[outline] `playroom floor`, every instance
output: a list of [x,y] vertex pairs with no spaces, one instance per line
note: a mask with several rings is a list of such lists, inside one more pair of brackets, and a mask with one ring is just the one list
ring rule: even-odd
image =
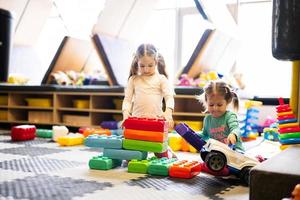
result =
[[[249,199],[249,188],[242,185],[238,179],[234,178],[219,178],[203,173],[191,179],[178,179],[166,177],[151,176],[142,174],[128,173],[125,166],[106,171],[94,170],[90,170],[88,166],[88,162],[92,157],[100,154],[101,150],[83,146],[67,147],[61,147],[57,144],[47,139],[36,138],[35,140],[23,142],[11,142],[8,131],[0,131],[0,200],[26,199],[39,200],[47,199],[64,200],[81,200],[102,199],[109,200],[118,199],[127,200],[161,199],[166,200],[170,199],[174,200],[213,199],[219,199],[244,200]],[[254,154],[258,152],[263,152],[269,156],[277,153],[279,148],[272,143],[262,141],[260,140],[246,144],[246,148]],[[177,152],[179,159],[200,160],[200,156],[195,153],[181,152]]]

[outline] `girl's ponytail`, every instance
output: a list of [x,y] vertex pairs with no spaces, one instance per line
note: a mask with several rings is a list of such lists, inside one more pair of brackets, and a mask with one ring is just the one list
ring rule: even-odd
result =
[[168,79],[168,75],[166,71],[166,65],[163,57],[160,53],[156,53],[158,54],[157,57],[157,65],[158,71],[159,73],[165,75]]

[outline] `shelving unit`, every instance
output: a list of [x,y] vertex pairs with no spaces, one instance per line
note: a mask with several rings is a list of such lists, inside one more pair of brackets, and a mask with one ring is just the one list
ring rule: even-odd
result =
[[[119,87],[112,90],[108,87],[100,89],[89,89],[82,88],[78,90],[77,88],[63,88],[54,86],[43,91],[43,88],[20,86],[16,89],[18,87],[0,86],[0,123],[48,125],[64,125],[74,127],[88,126],[89,127],[98,127],[103,120],[122,120],[122,111],[121,109],[122,101],[124,97],[123,88]],[[201,113],[201,106],[197,101],[194,93],[192,94],[177,94],[175,97],[175,108],[173,116],[174,120],[188,120],[201,121],[205,115]],[[29,103],[28,99],[29,99],[35,102],[35,100],[47,101],[49,105],[46,106],[42,103],[41,105]],[[180,93],[185,92],[181,90]]]

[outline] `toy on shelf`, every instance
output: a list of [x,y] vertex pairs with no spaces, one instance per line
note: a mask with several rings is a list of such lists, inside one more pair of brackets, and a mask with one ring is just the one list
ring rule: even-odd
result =
[[279,132],[279,142],[283,145],[293,145],[300,144],[300,130],[299,123],[291,108],[289,104],[284,104],[283,98],[279,98],[279,105],[276,107]]
[[33,125],[18,125],[20,126],[16,126],[12,127],[11,132],[11,140],[14,141],[20,141],[31,140],[35,139],[36,135],[36,127]]
[[254,140],[257,138],[258,134],[258,129],[257,131],[258,125],[258,118],[259,110],[256,108],[262,105],[262,102],[258,101],[249,100],[245,102],[245,107],[247,110],[246,109],[245,119],[240,123],[242,124],[241,131],[241,138],[243,141],[247,141]]

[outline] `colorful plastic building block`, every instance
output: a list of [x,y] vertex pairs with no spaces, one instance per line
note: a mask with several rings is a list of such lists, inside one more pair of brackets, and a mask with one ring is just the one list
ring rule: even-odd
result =
[[199,151],[201,151],[202,147],[207,143],[198,135],[188,126],[184,123],[179,123],[175,128],[176,132],[181,135],[184,139],[196,149]]
[[65,126],[52,126],[52,133],[53,131],[52,140],[56,142],[57,142],[58,138],[61,137],[67,136],[67,135],[69,132],[68,128]]
[[120,128],[118,128],[120,129],[110,130],[112,135],[123,136],[123,134],[124,130]]
[[135,150],[151,152],[161,153],[166,151],[168,146],[168,142],[166,141],[162,143],[146,141],[137,140],[125,139],[123,141],[123,148],[126,149]]
[[36,135],[37,137],[46,138],[52,138],[53,132],[52,134],[52,130],[46,129],[37,129],[36,131]]
[[116,121],[104,121],[102,122],[101,122],[100,126],[104,129],[108,129],[113,130],[118,129],[118,122]]
[[128,172],[135,173],[139,173],[146,174],[148,170],[148,167],[150,163],[152,160],[156,160],[157,159],[154,155],[154,157],[152,157],[146,160],[136,160],[136,159],[129,161],[128,166]]
[[95,128],[91,128],[84,130],[83,134],[85,138],[86,137],[93,134],[104,135],[111,135],[111,131],[109,129]]
[[12,127],[11,132],[11,137],[12,141],[18,141],[33,140],[35,138],[36,134],[36,127],[33,125],[18,125],[20,126],[16,126]]
[[124,134],[124,138],[128,139],[139,140],[149,141],[156,142],[163,142],[167,140],[168,138],[168,134],[167,132],[163,132],[145,131],[141,130],[125,129]]
[[62,146],[72,146],[79,145],[83,144],[84,138],[84,136],[82,134],[78,133],[69,133],[68,135],[60,137],[57,139],[57,143],[58,143]]
[[128,129],[140,130],[147,131],[164,132],[168,132],[168,124],[165,119],[157,119],[145,118],[129,117],[129,118],[125,120],[124,125],[125,128]]
[[126,160],[132,160],[134,159],[139,160],[143,160],[147,158],[148,154],[148,152],[142,151],[137,151],[121,149],[109,149],[105,148],[103,151],[103,156],[113,159]]
[[122,149],[122,136],[117,136],[113,135],[109,136],[105,135],[101,135],[93,134],[94,135],[90,135],[84,140],[84,144],[89,147],[103,148],[116,149]]
[[170,166],[169,171],[169,175],[170,177],[183,178],[192,178],[200,173],[201,169],[201,163],[198,161],[192,161],[182,160],[174,163]]
[[122,162],[122,160],[112,159],[102,156],[97,156],[90,159],[89,163],[89,167],[90,169],[103,170],[108,170],[114,168],[118,166],[121,166]]
[[170,159],[163,157],[165,158],[161,158],[157,159],[151,161],[148,167],[148,174],[154,175],[167,176],[169,175],[169,168],[173,163],[177,161],[177,158],[170,158]]
[[168,142],[170,147],[173,151],[177,151],[181,150],[182,146],[182,141],[183,139],[179,134],[175,133],[170,133],[168,136]]

